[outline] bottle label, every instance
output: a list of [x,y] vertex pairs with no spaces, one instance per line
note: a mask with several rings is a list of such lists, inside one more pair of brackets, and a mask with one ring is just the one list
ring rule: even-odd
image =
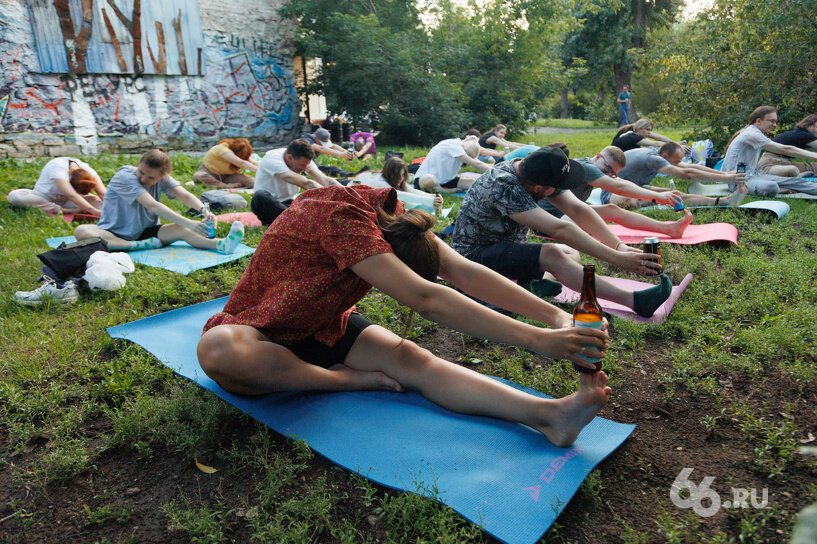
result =
[[[574,319],[573,321],[574,327],[601,329],[602,327],[603,321],[595,321],[589,322],[585,321],[581,321]],[[601,359],[593,357],[589,357],[585,356],[580,353],[575,353],[584,360],[591,363],[597,363],[601,361]],[[589,349],[596,349],[595,346],[589,345],[585,345],[584,348]]]

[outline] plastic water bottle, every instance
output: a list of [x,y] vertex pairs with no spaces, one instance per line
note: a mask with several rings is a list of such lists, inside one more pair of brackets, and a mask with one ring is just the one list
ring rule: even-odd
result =
[[[683,201],[679,201],[679,202],[673,205],[673,210],[676,211],[681,211],[685,208]],[[677,189],[674,180],[670,179],[669,184],[669,186],[672,191],[676,191]]]
[[210,214],[209,205],[205,202],[202,207],[201,212],[205,218],[203,222],[205,226],[207,234],[207,238],[215,238],[216,233],[215,221]]

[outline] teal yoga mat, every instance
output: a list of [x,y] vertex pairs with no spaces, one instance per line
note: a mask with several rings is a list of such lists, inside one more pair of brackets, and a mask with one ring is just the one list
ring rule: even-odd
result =
[[[196,345],[206,320],[222,309],[227,297],[179,309],[108,329],[110,337],[126,339],[143,347],[170,368],[283,435],[301,438],[314,450],[336,464],[385,486],[431,497],[447,505],[500,540],[509,544],[534,544],[550,526],[590,472],[631,434],[635,427],[596,417],[582,432],[572,448],[553,447],[541,434],[525,426],[488,418],[461,415],[445,410],[414,393],[365,392],[272,394],[260,397],[243,397],[227,393],[203,373],[196,359]],[[546,395],[506,381],[514,387],[542,397]]]
[[[165,269],[185,275],[197,270],[211,267],[233,261],[254,253],[255,249],[241,243],[233,254],[223,254],[213,251],[196,249],[181,240],[159,249],[143,250],[128,252],[134,263]],[[46,243],[53,248],[58,247],[63,241],[67,244],[77,241],[74,236],[47,238]]]

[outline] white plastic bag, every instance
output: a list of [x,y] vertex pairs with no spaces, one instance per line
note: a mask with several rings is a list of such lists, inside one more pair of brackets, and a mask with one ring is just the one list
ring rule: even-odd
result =
[[93,253],[86,264],[86,271],[83,277],[92,290],[97,289],[107,290],[111,291],[120,289],[125,286],[126,281],[124,273],[130,273],[134,271],[135,267],[129,255],[121,252],[111,253],[100,251]]
[[101,251],[95,251],[90,257],[86,265],[86,269],[100,263],[108,263],[124,273],[132,273],[135,269],[134,263],[128,254],[124,252],[118,252],[112,253]]

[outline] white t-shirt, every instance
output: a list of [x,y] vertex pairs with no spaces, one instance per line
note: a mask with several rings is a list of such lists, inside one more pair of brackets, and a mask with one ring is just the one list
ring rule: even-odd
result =
[[766,136],[754,125],[750,125],[741,130],[729,146],[721,170],[725,172],[732,171],[736,171],[738,162],[742,162],[746,164],[746,174],[748,178],[757,172],[756,166],[763,146],[773,141]]
[[[279,148],[277,149],[269,150],[260,161],[255,178],[254,187],[255,191],[262,190],[268,191],[274,197],[282,201],[294,198],[299,192],[302,189],[298,186],[279,179],[277,175],[288,172],[298,175],[301,173],[293,172],[286,164],[284,158],[286,148]],[[306,173],[313,175],[321,173],[314,161],[310,161],[306,169]]]
[[[430,213],[434,213],[434,195],[425,192],[417,189],[408,184],[408,191],[396,190],[398,199],[402,201],[407,209],[418,207]],[[371,173],[367,172],[357,176],[352,183],[357,183],[377,188],[386,188],[391,187],[380,173]]]
[[428,174],[434,175],[439,183],[443,184],[455,178],[458,174],[464,163],[456,157],[466,156],[467,154],[462,145],[462,141],[458,138],[454,138],[441,141],[431,149],[415,175],[418,178]]
[[49,197],[52,201],[65,196],[57,187],[54,183],[54,179],[70,180],[69,166],[69,162],[74,162],[81,168],[94,176],[98,174],[87,164],[75,158],[67,157],[59,157],[51,160],[44,166],[34,188],[38,192]]

